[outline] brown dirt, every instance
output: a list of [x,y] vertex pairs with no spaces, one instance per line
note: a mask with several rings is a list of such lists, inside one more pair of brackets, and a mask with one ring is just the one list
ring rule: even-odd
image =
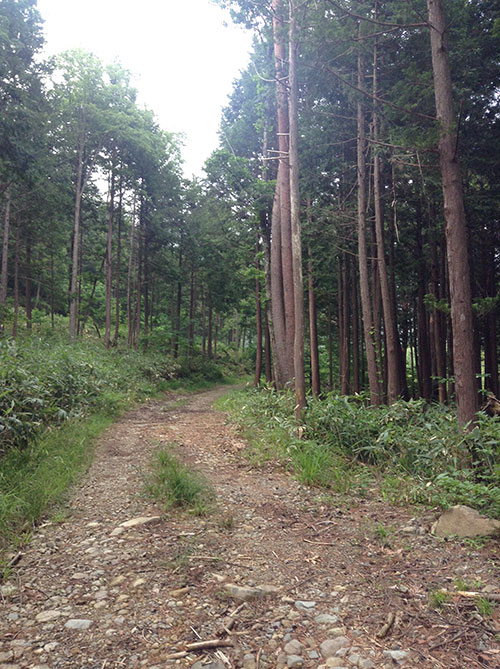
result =
[[[346,636],[346,647],[330,666],[398,667],[398,663],[383,652],[401,650],[408,653],[399,666],[427,668],[500,667],[498,604],[492,617],[482,619],[471,601],[453,595],[438,612],[428,607],[429,592],[442,588],[454,591],[454,580],[498,588],[498,543],[492,541],[480,550],[464,543],[439,541],[427,532],[435,514],[391,506],[375,499],[339,498],[336,504],[328,503],[320,491],[303,487],[274,463],[253,467],[245,456],[245,442],[211,405],[225,391],[224,387],[185,398],[182,407],[175,397],[149,403],[128,413],[102,435],[91,470],[74,492],[65,523],[42,523],[2,592],[0,623],[0,667],[57,667],[94,668],[190,666],[206,658],[208,667],[274,668],[301,661],[282,651],[288,640],[300,641],[304,668],[323,666],[319,645],[326,640]],[[218,508],[205,518],[170,512],[165,514],[141,495],[143,476],[155,447],[164,442],[175,443],[176,454],[191,467],[203,472],[215,488]],[[241,604],[226,592],[224,583],[252,586],[273,585],[280,591],[248,602],[238,611],[233,629],[226,634],[230,614]],[[186,657],[169,659],[170,654],[184,651],[186,643],[217,638],[232,644],[219,650],[192,652]],[[161,515],[161,521],[111,534],[119,524],[133,517]],[[92,620],[88,630],[66,629],[68,619]],[[391,612],[397,620],[385,638],[376,638]],[[328,625],[314,619],[321,613],[339,617]],[[297,600],[317,603],[307,611],[296,607]],[[54,610],[52,620],[38,620],[37,615]]]

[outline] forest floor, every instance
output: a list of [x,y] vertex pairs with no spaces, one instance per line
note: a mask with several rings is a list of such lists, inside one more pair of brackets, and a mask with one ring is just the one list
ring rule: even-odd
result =
[[[193,667],[197,669],[307,667],[355,667],[379,669],[392,667],[449,668],[500,667],[499,604],[491,615],[480,616],[473,602],[456,594],[443,598],[441,609],[430,608],[429,600],[439,589],[480,588],[486,593],[499,589],[498,541],[482,547],[434,538],[428,530],[436,514],[422,509],[391,506],[377,498],[345,497],[328,501],[320,491],[302,486],[276,464],[254,465],[245,456],[245,441],[211,405],[226,389],[220,388],[188,397],[166,396],[128,412],[101,436],[92,469],[72,495],[65,516],[60,512],[40,526],[0,591],[0,668],[59,667],[98,669],[125,667]],[[142,494],[144,477],[158,444],[173,444],[178,458],[208,477],[216,492],[217,506],[207,517],[196,517],[184,512],[163,512]],[[149,521],[126,528],[122,522],[143,517]],[[378,636],[389,617],[394,621],[384,638]],[[203,647],[205,642],[218,640],[220,647]],[[191,650],[185,644],[200,642],[203,648]]]

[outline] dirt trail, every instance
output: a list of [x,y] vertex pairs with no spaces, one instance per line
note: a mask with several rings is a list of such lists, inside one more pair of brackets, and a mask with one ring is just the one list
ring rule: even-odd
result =
[[[287,667],[438,668],[500,667],[498,614],[483,620],[470,602],[453,597],[437,612],[428,607],[428,592],[445,587],[451,590],[457,577],[468,583],[480,580],[483,588],[498,586],[498,544],[492,543],[480,551],[454,542],[442,543],[427,532],[433,515],[417,516],[415,510],[395,508],[369,499],[328,504],[317,490],[306,489],[272,463],[255,469],[244,456],[244,442],[221,414],[212,410],[212,402],[226,390],[221,388],[187,398],[182,406],[174,400],[153,401],[127,414],[101,438],[92,468],[72,498],[67,518],[63,523],[45,522],[38,530],[8,582],[3,585],[0,618],[0,668],[59,667],[98,669],[125,667],[188,667],[257,669]],[[155,447],[161,442],[175,442],[178,456],[210,478],[217,494],[217,510],[206,518],[163,513],[141,496],[142,477]],[[194,651],[180,658],[187,643],[217,639],[230,645]],[[118,527],[126,520],[161,515],[161,520],[130,528]],[[396,621],[384,639],[376,636],[391,613]]]

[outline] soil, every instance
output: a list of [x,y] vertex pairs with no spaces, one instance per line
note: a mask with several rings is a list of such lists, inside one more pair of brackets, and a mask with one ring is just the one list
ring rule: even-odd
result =
[[[500,667],[499,602],[491,615],[480,615],[474,601],[452,593],[437,610],[429,607],[429,594],[443,589],[455,593],[457,580],[487,594],[499,590],[499,542],[491,541],[483,547],[433,537],[428,530],[438,513],[392,506],[373,495],[336,497],[302,486],[276,463],[252,464],[246,455],[246,444],[224,414],[212,409],[213,401],[228,389],[220,388],[188,397],[165,397],[128,412],[101,437],[91,469],[73,494],[64,519],[60,513],[38,527],[30,544],[24,549],[9,579],[3,584],[0,619],[0,667],[64,667],[94,669],[126,667],[240,667],[246,669],[341,666],[379,669],[389,667],[451,668]],[[160,509],[143,495],[143,481],[153,453],[161,444],[172,444],[175,454],[191,468],[203,473],[215,489],[217,507],[204,517]],[[218,640],[220,647],[191,650],[186,644]],[[142,516],[149,522],[126,528],[119,524]],[[384,637],[380,633],[389,616],[394,621]]]

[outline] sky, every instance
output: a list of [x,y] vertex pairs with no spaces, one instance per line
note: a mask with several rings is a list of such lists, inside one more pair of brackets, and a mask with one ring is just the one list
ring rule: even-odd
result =
[[43,19],[46,41],[45,54],[52,55],[67,49],[79,47],[88,49],[107,63],[117,60],[133,74],[133,85],[138,89],[138,101],[155,112],[160,126],[168,132],[184,133],[184,171],[186,176],[201,175],[203,162],[218,145],[217,133],[222,108],[227,102],[233,81],[247,64],[251,41],[251,34],[237,26],[232,25],[226,13],[208,0],[38,0],[38,8]]

